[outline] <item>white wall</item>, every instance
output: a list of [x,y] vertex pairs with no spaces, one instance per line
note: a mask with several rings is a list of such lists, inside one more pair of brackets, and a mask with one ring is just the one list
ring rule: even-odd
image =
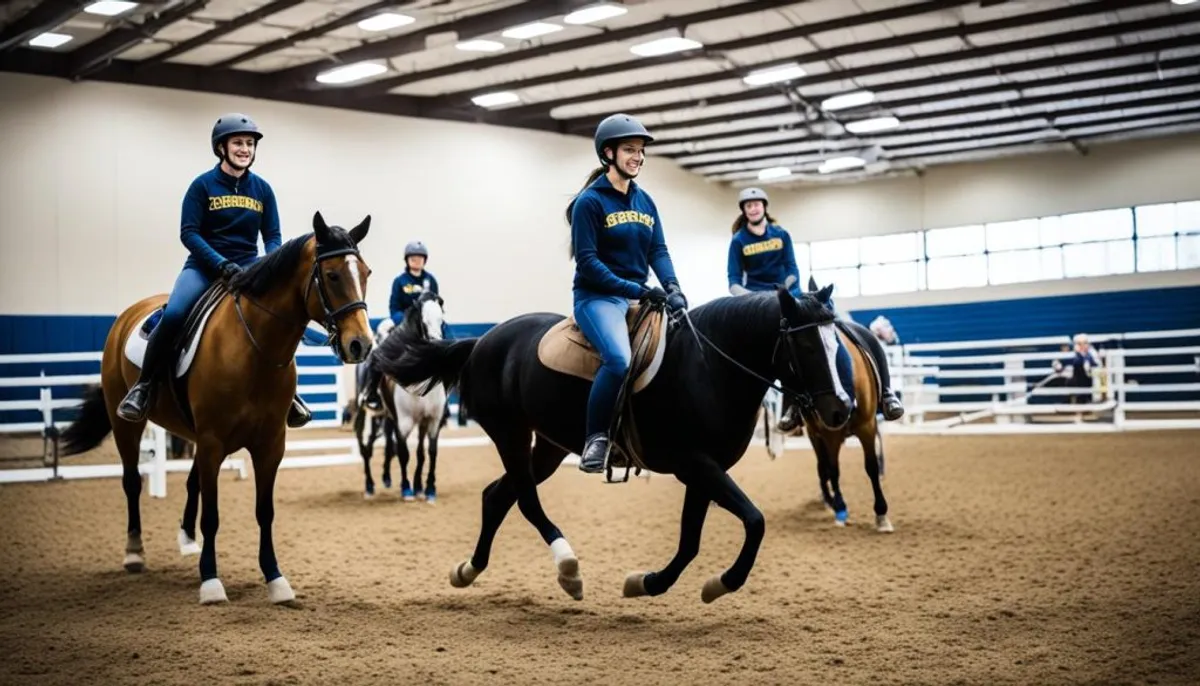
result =
[[[207,146],[212,120],[227,110],[249,112],[266,131],[254,169],[271,183],[279,199],[284,239],[310,231],[313,212],[320,209],[327,221],[349,227],[370,213],[374,223],[362,250],[373,271],[367,298],[372,316],[386,315],[391,279],[403,269],[402,248],[411,239],[425,240],[431,252],[429,270],[439,278],[451,322],[492,322],[531,310],[570,311],[573,263],[568,260],[569,230],[561,213],[594,164],[590,140],[547,133],[377,115],[235,97],[0,73],[0,137],[5,144],[0,160],[0,314],[113,314],[148,294],[168,291],[187,253],[178,239],[181,197],[193,178],[216,163]],[[712,224],[713,213],[730,214],[728,204],[702,181],[666,160],[652,159],[640,180],[656,199],[684,290],[694,302],[724,293],[725,217]]]
[[1164,202],[1200,199],[1200,133],[1093,146],[1087,156],[1055,152],[1014,157],[980,163],[963,163],[930,168],[922,175],[859,183],[797,188],[768,188],[773,215],[799,240],[809,241],[904,232]]

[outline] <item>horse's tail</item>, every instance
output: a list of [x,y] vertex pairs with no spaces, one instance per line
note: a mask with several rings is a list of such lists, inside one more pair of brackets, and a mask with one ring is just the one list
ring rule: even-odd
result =
[[440,382],[447,390],[457,384],[461,373],[477,342],[477,338],[448,340],[415,340],[406,344],[402,354],[397,357],[386,356],[383,350],[378,350],[379,355],[375,357],[375,363],[380,370],[392,378],[400,385],[413,390],[420,395],[426,394]]
[[61,434],[61,450],[63,455],[72,455],[84,452],[93,448],[100,444],[112,429],[102,387],[97,385],[87,389],[84,394],[84,401],[76,418]]

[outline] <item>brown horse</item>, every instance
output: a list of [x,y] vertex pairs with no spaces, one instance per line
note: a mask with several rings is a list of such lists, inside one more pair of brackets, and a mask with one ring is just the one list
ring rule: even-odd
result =
[[[277,471],[285,450],[286,420],[298,380],[294,355],[309,321],[323,325],[330,334],[330,345],[344,364],[363,361],[373,346],[364,298],[369,272],[357,249],[369,229],[370,216],[349,231],[327,225],[318,211],[313,218],[314,232],[288,241],[250,266],[224,289],[210,314],[183,380],[167,373],[151,404],[147,419],[196,444],[180,535],[181,552],[195,547],[196,495],[202,495],[201,531],[204,538],[199,562],[201,604],[228,600],[217,572],[215,541],[218,529],[218,475],[226,455],[247,448],[253,461],[256,489],[256,516],[260,529],[259,562],[272,603],[288,602],[296,597],[275,559],[271,529],[274,515],[273,492]],[[167,302],[165,293],[144,298],[120,314],[110,330],[103,354],[100,386],[89,390],[79,416],[64,433],[65,453],[74,454],[96,447],[111,431],[123,463],[123,484],[128,506],[128,535],[124,566],[130,572],[141,572],[145,563],[141,536],[139,446],[145,423],[120,420],[115,410],[140,371],[125,355],[130,336],[138,336],[139,323]],[[175,371],[176,355],[170,355],[168,368]]]
[[[876,527],[879,532],[890,533],[893,527],[887,516],[888,505],[881,488],[880,481],[884,459],[877,418],[879,409],[880,387],[872,356],[848,334],[847,322],[839,320],[836,328],[838,341],[849,352],[853,371],[853,395],[856,402],[846,421],[839,426],[832,427],[813,408],[800,405],[806,428],[805,432],[816,455],[817,468],[823,500],[835,512],[835,524],[844,526],[848,518],[848,511],[840,489],[839,453],[847,437],[856,436],[863,449],[865,469],[871,481],[875,501]],[[809,281],[810,292],[816,290],[815,282]]]

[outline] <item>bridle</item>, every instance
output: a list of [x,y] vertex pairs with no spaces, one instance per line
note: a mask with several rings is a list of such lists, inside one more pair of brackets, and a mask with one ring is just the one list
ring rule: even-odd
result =
[[[323,261],[347,255],[362,258],[357,248],[338,248],[317,253],[304,290],[303,301],[306,305],[314,283],[323,309],[323,319],[321,323],[328,333],[327,344],[331,347],[340,361],[347,362],[344,350],[341,343],[340,328],[337,322],[344,315],[359,309],[366,310],[368,305],[361,299],[350,302],[338,308],[333,308],[321,275],[321,265]],[[277,319],[285,319],[249,296],[239,292],[234,293],[235,308],[243,328],[256,351],[265,357],[269,357],[258,343],[245,320],[242,310],[240,300],[243,296],[253,304]],[[281,368],[292,362],[291,358],[273,366]]]

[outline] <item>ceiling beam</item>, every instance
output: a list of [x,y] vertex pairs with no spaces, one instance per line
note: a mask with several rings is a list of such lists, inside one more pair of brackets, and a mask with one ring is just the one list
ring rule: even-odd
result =
[[[1109,0],[1105,2],[1077,4],[974,24],[928,30],[796,55],[702,75],[644,83],[541,102],[508,110],[513,117],[548,115],[554,108],[678,88],[692,87],[740,78],[754,71],[798,63],[811,63],[848,55],[889,48],[903,47],[919,42],[965,36],[986,31],[1021,28],[1049,21],[1077,18],[1150,4],[1159,4],[1162,0]],[[1073,30],[1007,43],[975,47],[960,51],[943,52],[916,58],[806,76],[803,80],[806,85],[845,80],[892,71],[965,60],[1109,36],[1120,33],[1173,27],[1187,20],[1185,15],[1171,13],[1141,21],[1103,25],[1084,30]]]
[[321,85],[314,81],[318,74],[335,66],[367,60],[384,59],[425,50],[427,37],[453,31],[461,38],[468,38],[566,13],[595,0],[529,0],[515,5],[466,16],[460,19],[431,25],[397,36],[368,43],[336,53],[328,58],[273,72],[277,92],[300,88],[316,88]]
[[[837,112],[838,121],[867,118],[846,114],[856,112],[869,112],[871,116],[883,115],[888,111],[960,100],[966,98],[1022,91],[1028,89],[1070,85],[1095,80],[1143,75],[1155,75],[1162,71],[1184,68],[1192,68],[1191,77],[1200,74],[1196,55],[1159,62],[1150,62],[1093,71],[1068,73],[1060,76],[1023,81],[1005,82],[969,88],[961,88],[935,96],[917,96],[877,101],[867,106]],[[671,121],[663,126],[671,129],[692,128],[724,123],[729,120],[729,114],[684,120]],[[794,112],[799,103],[791,103],[780,106],[743,111],[740,116],[744,118],[751,118],[784,115]],[[1138,82],[1138,87],[1162,87],[1154,82]],[[1008,102],[1028,101],[1019,97]],[[990,103],[994,108],[997,103]]]
[[802,3],[808,0],[752,0],[740,3],[682,15],[669,15],[659,20],[612,30],[603,30],[594,34],[574,39],[543,44],[539,46],[492,56],[458,62],[431,69],[403,74],[371,82],[351,90],[357,95],[378,95],[407,84],[439,78],[460,73],[487,69],[555,54],[618,42],[675,28],[683,33],[689,25],[715,21]]
[[300,4],[306,0],[275,0],[254,10],[238,16],[230,20],[220,22],[213,28],[189,39],[179,43],[164,51],[140,61],[143,64],[151,64],[165,61],[209,43],[218,38],[262,19]]
[[73,79],[78,79],[103,69],[118,55],[152,37],[155,33],[201,9],[207,4],[208,0],[182,0],[165,11],[148,14],[142,23],[126,28],[118,28],[109,32],[69,53],[68,76]]
[[[853,28],[879,22],[907,18],[969,4],[971,0],[939,0],[893,7],[878,11],[839,17],[829,20],[805,24],[790,28],[709,45],[700,50],[688,51],[649,58],[638,58],[601,66],[563,71],[440,96],[433,106],[451,108],[471,105],[471,97],[487,91],[514,91],[536,86],[575,80],[591,79],[632,70],[642,69],[687,61],[703,57],[712,57],[724,52],[762,46],[770,43],[804,38],[818,33]],[[513,108],[509,111],[550,112],[540,102],[524,108]],[[638,92],[657,89],[658,84],[652,83],[632,90]],[[596,99],[591,96],[579,96],[587,100]],[[733,78],[731,74],[723,78]]]
[[412,4],[412,2],[396,2],[392,0],[383,0],[347,13],[329,21],[264,44],[211,65],[220,68],[225,68],[285,49],[304,41],[319,37],[374,15],[385,9]]
[[46,0],[37,4],[20,17],[0,30],[0,52],[17,47],[34,37],[58,26],[78,13],[86,3],[76,0]]
[[[1012,63],[951,72],[925,77],[873,85],[868,88],[876,94],[949,84],[954,82],[981,78],[1011,76],[1018,73],[1049,68],[1070,66],[1096,61],[1109,61],[1121,58],[1162,52],[1195,46],[1199,37],[1191,34],[1152,41],[1122,44],[1118,46]],[[748,89],[736,93],[625,110],[626,115],[641,116],[692,108],[722,105],[758,99],[781,93],[784,89],[766,87]],[[568,129],[576,130],[591,126],[592,118],[565,119]],[[803,82],[793,87],[801,87],[810,84]]]

